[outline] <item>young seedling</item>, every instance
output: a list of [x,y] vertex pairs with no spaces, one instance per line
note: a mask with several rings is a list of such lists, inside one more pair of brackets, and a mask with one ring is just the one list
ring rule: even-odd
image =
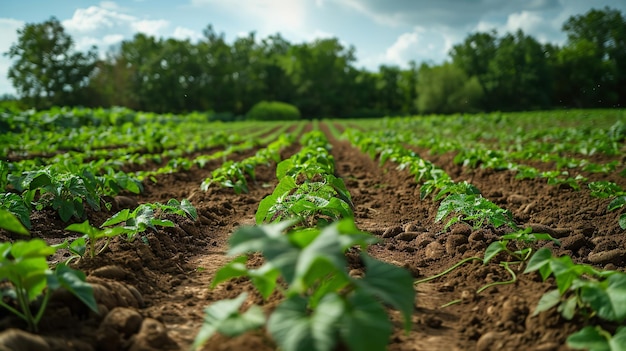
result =
[[[228,253],[232,256],[239,256],[216,273],[212,286],[236,277],[249,277],[253,284],[266,300],[277,289],[285,298],[266,320],[258,307],[252,307],[242,314],[238,311],[245,298],[242,294],[235,300],[219,302],[207,308],[204,324],[194,343],[194,347],[201,347],[216,331],[230,336],[264,325],[281,349],[287,351],[314,350],[331,351],[341,342],[352,350],[384,350],[393,327],[386,316],[384,304],[394,307],[403,314],[405,331],[410,327],[415,293],[410,274],[401,268],[376,260],[366,254],[367,246],[376,241],[372,236],[357,229],[352,219],[343,219],[322,229],[314,228],[288,229],[296,222],[288,221],[253,227],[242,227],[232,234]],[[365,265],[365,274],[359,278],[348,274],[345,252],[355,246],[361,246],[361,258]],[[261,267],[254,269],[246,267],[247,255],[254,252],[261,252],[266,260]],[[279,280],[285,284],[278,285]]]
[[[63,264],[58,264],[52,271],[48,265],[47,257],[55,253],[56,249],[49,246],[41,239],[35,239],[28,241],[17,241],[13,243],[5,242],[0,244],[0,277],[4,277],[9,283],[1,288],[0,292],[1,296],[0,305],[26,322],[29,330],[36,332],[40,321],[47,306],[52,291],[63,288],[74,295],[97,314],[98,310],[91,286],[85,282],[85,275],[80,271],[74,270]],[[38,307],[33,311],[31,303],[43,295]],[[9,303],[7,298],[16,302],[16,307]]]
[[[589,182],[588,186],[591,191],[591,195],[600,198],[612,198],[611,202],[608,204],[607,209],[609,211],[613,211],[623,207],[626,205],[626,191],[625,191],[615,183],[606,181]],[[619,224],[622,229],[626,229],[626,213],[620,215],[619,220]]]

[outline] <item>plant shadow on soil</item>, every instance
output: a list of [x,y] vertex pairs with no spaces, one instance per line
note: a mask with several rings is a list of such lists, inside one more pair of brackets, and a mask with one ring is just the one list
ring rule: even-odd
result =
[[[133,199],[122,204],[157,202],[186,198],[197,208],[199,218],[196,222],[176,216],[169,217],[177,226],[148,232],[132,243],[116,237],[104,252],[92,259],[84,258],[74,267],[86,271],[102,313],[96,315],[67,294],[59,293],[53,297],[41,323],[39,335],[26,334],[20,321],[0,310],[0,348],[19,350],[187,350],[201,326],[205,307],[213,302],[248,292],[250,301],[271,309],[281,297],[274,295],[265,302],[246,279],[238,279],[209,290],[212,275],[230,259],[225,256],[229,236],[238,226],[252,224],[259,201],[271,193],[276,183],[274,167],[258,167],[256,182],[250,182],[250,193],[237,195],[230,189],[212,187],[206,192],[200,191],[200,184],[220,162],[214,161],[199,169],[158,176],[156,184],[147,181],[142,195],[125,195]],[[463,265],[443,277],[418,285],[411,332],[403,333],[400,313],[389,311],[396,329],[389,343],[388,350],[566,350],[565,337],[582,327],[581,321],[566,321],[553,310],[530,316],[542,294],[554,287],[552,281],[542,282],[537,274],[519,274],[517,283],[492,287],[477,294],[479,288],[490,282],[509,280],[507,272],[496,262],[484,265],[478,260]],[[476,230],[461,222],[444,231],[444,222],[434,222],[438,204],[429,199],[420,200],[418,187],[410,175],[388,164],[382,167],[346,142],[334,139],[326,132],[332,143],[338,176],[343,177],[355,203],[355,221],[360,228],[380,238],[380,243],[370,246],[370,254],[378,259],[404,267],[417,279],[435,275],[467,257],[482,256],[486,247],[509,229],[486,227]],[[468,170],[452,163],[453,155],[432,156],[423,151],[419,154],[442,168],[457,181],[466,180],[477,186],[488,199],[511,211],[518,225],[541,224],[561,240],[562,246],[546,243],[536,245],[550,247],[556,255],[569,254],[577,263],[590,263],[589,257],[605,251],[618,250],[622,253],[593,264],[601,268],[625,270],[626,249],[623,232],[617,224],[618,213],[606,212],[607,201],[590,197],[588,192],[547,185],[541,180],[515,180],[512,172],[481,169]],[[230,339],[217,335],[203,349],[208,350],[274,350],[275,346],[264,331],[255,331]],[[50,210],[33,214],[31,235],[55,244],[76,235],[63,229],[67,226]],[[91,225],[100,225],[115,212],[88,212]],[[21,238],[6,232],[0,232],[1,240],[16,240]],[[283,151],[284,158],[298,151],[298,145]],[[240,160],[254,154],[252,150],[233,156]],[[624,178],[604,179],[625,187]],[[357,260],[349,260],[356,270],[363,269]],[[460,301],[447,307],[440,306],[455,300]],[[600,180],[597,175],[588,175],[591,180]],[[59,253],[52,261],[64,260]]]

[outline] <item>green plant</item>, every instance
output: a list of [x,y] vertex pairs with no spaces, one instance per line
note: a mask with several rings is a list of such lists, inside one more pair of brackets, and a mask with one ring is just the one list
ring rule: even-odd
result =
[[282,120],[296,120],[300,119],[300,112],[296,106],[287,103],[276,101],[261,101],[253,106],[246,115],[246,119],[251,120],[263,121]]
[[[122,227],[116,227],[101,229],[91,226],[88,220],[82,223],[76,223],[64,228],[67,230],[83,234],[84,235],[71,241],[66,240],[59,244],[53,246],[57,249],[65,249],[69,251],[71,256],[65,261],[67,265],[73,260],[83,258],[87,252],[90,258],[93,258],[107,248],[110,241],[113,237],[127,233],[126,229]],[[102,245],[98,245],[99,241],[105,240]]]
[[[64,264],[58,264],[52,271],[48,265],[47,257],[55,252],[55,248],[48,246],[42,239],[35,239],[28,241],[17,241],[13,243],[5,242],[0,244],[0,276],[11,284],[2,286],[1,293],[0,305],[25,321],[30,331],[37,331],[38,324],[47,306],[52,291],[63,288],[70,292],[91,309],[97,313],[98,309],[93,294],[92,287],[86,282],[84,273],[70,268]],[[38,307],[32,312],[31,303],[43,295]],[[11,305],[4,298],[16,301],[16,306]]]
[[[322,229],[314,228],[288,230],[295,222],[289,221],[253,227],[243,227],[234,232],[230,237],[228,255],[236,256],[259,252],[265,257],[265,264],[255,269],[246,267],[247,256],[239,256],[216,273],[212,286],[237,277],[249,277],[256,288],[264,298],[268,298],[277,289],[285,298],[265,321],[256,307],[243,314],[237,312],[245,297],[241,297],[208,308],[204,324],[193,345],[198,347],[207,342],[214,332],[231,330],[223,326],[233,326],[237,334],[264,324],[280,348],[286,351],[301,350],[332,350],[340,343],[352,350],[385,350],[392,327],[386,315],[384,303],[394,307],[402,313],[406,331],[410,326],[415,293],[410,274],[401,268],[371,258],[366,252],[368,245],[376,241],[372,236],[357,229],[352,219],[343,219]],[[348,274],[345,252],[355,246],[361,246],[360,258],[365,265],[365,273],[361,278]]]
[[13,213],[7,210],[0,208],[0,228],[16,233],[24,235],[29,235],[28,231],[21,222],[17,219]]
[[474,228],[480,228],[486,220],[496,228],[506,224],[516,229],[516,226],[509,211],[501,208],[495,204],[478,194],[452,194],[445,198],[440,205],[434,221],[440,221],[452,213],[458,213],[458,215],[451,218],[445,225],[444,230],[453,224],[459,221],[466,221],[472,223]]
[[[137,235],[145,231],[149,228],[156,230],[156,226],[169,227],[176,226],[173,222],[167,219],[159,218],[165,214],[174,214],[182,216],[187,216],[194,220],[198,217],[196,210],[190,202],[186,198],[179,202],[177,199],[171,199],[166,204],[156,203],[152,203],[142,204],[133,210],[125,209],[117,213],[103,223],[100,228],[113,226],[124,222],[124,224],[121,229],[109,232],[101,232],[93,231],[100,237],[109,237],[109,235],[115,235],[126,234],[128,241],[134,241]],[[85,230],[91,233],[92,229],[85,228],[81,227],[74,227],[73,229]]]
[[622,351],[626,350],[626,327],[624,326],[618,327],[614,335],[598,326],[587,326],[579,331],[568,336],[567,341],[567,346],[574,349],[582,349],[590,351]]
[[4,209],[16,216],[19,220],[26,228],[30,229],[32,225],[30,220],[30,216],[31,210],[28,203],[21,196],[17,194],[8,192],[9,193],[0,193],[0,209]]
[[[570,256],[553,257],[549,249],[541,248],[530,259],[524,273],[538,271],[544,281],[552,275],[555,279],[557,288],[546,293],[542,296],[533,314],[533,316],[556,306],[561,315],[568,320],[573,319],[575,315],[579,314],[586,318],[596,317],[620,325],[626,320],[626,274],[618,271],[598,270],[588,265],[573,263]],[[597,329],[593,330],[588,328],[571,335],[567,340],[575,345],[584,345],[583,341],[599,340],[604,337],[603,346],[624,339],[624,331],[618,331],[615,339],[606,338],[606,332],[601,332]],[[600,346],[597,350],[604,350]]]
[[[589,183],[588,186],[591,191],[591,195],[600,198],[612,198],[611,202],[608,204],[607,209],[609,211],[613,211],[623,207],[626,205],[626,191],[625,191],[615,183],[607,181],[598,181]],[[626,213],[620,215],[619,220],[619,224],[622,229],[626,229]]]

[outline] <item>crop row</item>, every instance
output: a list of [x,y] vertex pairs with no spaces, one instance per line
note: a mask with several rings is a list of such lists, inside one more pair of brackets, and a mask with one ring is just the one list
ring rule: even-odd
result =
[[[357,229],[353,219],[351,197],[343,181],[335,176],[335,165],[328,141],[322,132],[315,130],[301,136],[301,151],[277,164],[276,174],[279,182],[272,194],[262,200],[256,214],[257,226],[241,227],[230,236],[228,255],[237,257],[216,273],[212,286],[231,279],[246,276],[266,300],[272,293],[279,293],[283,298],[267,319],[259,306],[253,305],[242,313],[240,309],[247,297],[245,292],[235,299],[218,301],[206,308],[205,322],[195,340],[194,349],[204,344],[217,332],[233,337],[249,330],[264,326],[282,350],[333,350],[339,342],[354,350],[381,350],[385,348],[393,328],[386,314],[384,303],[402,311],[405,330],[410,327],[415,292],[410,274],[401,268],[376,260],[367,254],[367,246],[377,241],[374,237]],[[346,252],[360,246],[360,257],[365,266],[365,274],[354,275],[347,269]],[[260,251],[265,260],[262,266],[253,269],[246,266],[247,255]]]
[[[396,162],[398,169],[408,169],[418,183],[422,200],[432,193],[435,201],[441,200],[435,220],[439,221],[452,214],[456,215],[445,224],[444,230],[457,221],[467,222],[476,229],[488,223],[496,227],[506,225],[514,230],[488,245],[483,257],[467,257],[441,274],[416,281],[417,285],[441,277],[467,261],[480,260],[485,264],[497,257],[507,256],[498,263],[510,274],[511,279],[507,281],[490,283],[477,290],[477,294],[494,285],[509,284],[517,281],[516,272],[510,267],[517,265],[524,268],[523,273],[539,272],[544,281],[553,275],[558,287],[543,295],[534,311],[534,315],[551,308],[556,307],[563,317],[570,320],[577,316],[594,315],[610,323],[622,323],[626,318],[626,274],[612,270],[600,271],[588,265],[574,264],[570,256],[553,257],[549,249],[544,248],[534,251],[532,243],[542,240],[558,241],[546,233],[535,233],[532,228],[519,228],[508,211],[483,198],[477,188],[466,182],[456,183],[446,173],[404,146],[404,139],[392,131],[372,132],[363,132],[353,129],[347,129],[344,135],[353,145],[371,156],[379,158],[381,166],[388,161]],[[626,340],[626,328],[618,328],[613,336],[599,326],[588,326],[568,337],[568,345],[573,348],[612,349],[613,345],[619,345]],[[623,207],[625,199],[623,190],[608,182],[595,182],[589,184],[598,196],[614,196],[610,209]]]

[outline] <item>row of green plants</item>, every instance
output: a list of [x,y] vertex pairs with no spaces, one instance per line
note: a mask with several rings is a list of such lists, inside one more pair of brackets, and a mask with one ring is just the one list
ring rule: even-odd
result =
[[232,188],[237,194],[249,192],[247,176],[253,181],[256,181],[256,175],[255,170],[257,166],[264,165],[269,166],[272,162],[277,163],[281,161],[281,152],[295,141],[295,137],[291,134],[281,134],[278,139],[268,145],[264,148],[259,149],[254,155],[241,161],[234,161],[230,160],[225,162],[219,167],[213,170],[210,177],[207,177],[202,183],[200,188],[206,192],[212,184],[218,184],[223,187]]
[[[228,255],[235,258],[216,273],[211,287],[235,278],[247,277],[264,300],[277,293],[282,300],[267,316],[261,307],[255,304],[242,311],[242,307],[248,298],[246,292],[233,299],[218,301],[206,308],[204,322],[192,346],[195,350],[205,344],[216,332],[231,337],[264,326],[282,351],[311,350],[328,351],[343,347],[353,350],[385,350],[393,329],[385,307],[390,306],[402,312],[405,331],[410,330],[415,295],[410,274],[403,269],[377,260],[367,254],[367,247],[377,241],[371,234],[358,230],[353,220],[351,199],[343,180],[334,176],[335,168],[334,159],[330,153],[330,145],[322,132],[315,130],[302,136],[300,152],[278,164],[276,174],[279,181],[272,194],[262,200],[256,214],[257,225],[240,227],[230,237]],[[366,273],[357,275],[350,270],[346,257],[347,252],[358,253]],[[248,267],[248,256],[259,253],[264,257],[264,263],[258,267]]]
[[[40,238],[0,243],[0,276],[4,282],[0,290],[0,306],[22,320],[30,331],[37,332],[39,323],[44,315],[52,294],[59,289],[64,289],[75,296],[96,314],[100,313],[93,292],[92,286],[87,282],[84,272],[70,267],[72,261],[87,258],[93,258],[106,249],[113,238],[120,236],[131,242],[148,230],[157,230],[157,226],[162,227],[171,227],[175,225],[171,220],[163,218],[169,214],[184,216],[197,220],[197,212],[188,200],[172,199],[165,204],[155,203],[142,204],[133,210],[126,209],[119,212],[106,221],[98,228],[91,226],[88,221],[69,225],[66,230],[82,234],[78,238],[55,245],[50,245]],[[0,209],[0,228],[23,235],[28,236],[29,232],[12,213],[4,209]],[[59,250],[66,250],[71,254],[64,262],[51,266],[47,259]]]
[[[517,279],[516,271],[511,267],[518,266],[517,272],[529,273],[539,271],[544,281],[551,276],[555,278],[557,289],[546,293],[540,300],[534,314],[556,307],[563,317],[569,320],[578,315],[591,325],[569,336],[567,342],[571,348],[597,350],[620,350],[615,345],[622,345],[626,337],[626,328],[618,327],[608,331],[599,326],[604,323],[621,325],[626,319],[626,274],[612,270],[599,271],[587,265],[574,264],[569,256],[553,257],[549,249],[543,248],[536,251],[532,249],[538,241],[559,241],[544,233],[534,233],[531,228],[519,228],[513,221],[508,211],[481,197],[477,188],[465,182],[455,183],[443,171],[404,147],[401,138],[396,138],[392,132],[378,133],[367,133],[349,129],[344,134],[355,146],[374,157],[378,156],[382,165],[389,160],[397,163],[399,168],[408,169],[420,186],[421,199],[433,193],[433,200],[441,200],[435,221],[439,221],[453,213],[459,213],[445,224],[444,230],[455,222],[465,221],[477,229],[487,222],[495,227],[506,225],[515,230],[487,246],[483,257],[470,257],[462,260],[449,269],[437,275],[416,281],[420,284],[442,276],[466,262],[479,260],[486,264],[495,258],[500,257],[500,265],[509,273],[511,280],[490,283],[478,289],[477,294],[495,285],[516,283]],[[625,203],[623,191],[613,183],[605,182],[589,183],[593,193],[600,197],[614,197],[608,210],[620,208]],[[457,299],[446,305],[462,301]]]
[[30,228],[30,216],[33,210],[41,210],[47,208],[51,208],[56,211],[65,223],[73,217],[79,219],[84,218],[86,205],[95,211],[100,211],[102,205],[110,208],[111,204],[107,201],[108,197],[114,196],[123,191],[139,194],[143,188],[140,181],[122,172],[115,172],[111,170],[104,174],[96,176],[89,165],[80,165],[70,162],[54,164],[36,170],[26,171],[17,174],[10,172],[10,165],[0,160],[0,189],[4,190],[0,195],[0,207],[9,211],[17,216],[26,227]]

